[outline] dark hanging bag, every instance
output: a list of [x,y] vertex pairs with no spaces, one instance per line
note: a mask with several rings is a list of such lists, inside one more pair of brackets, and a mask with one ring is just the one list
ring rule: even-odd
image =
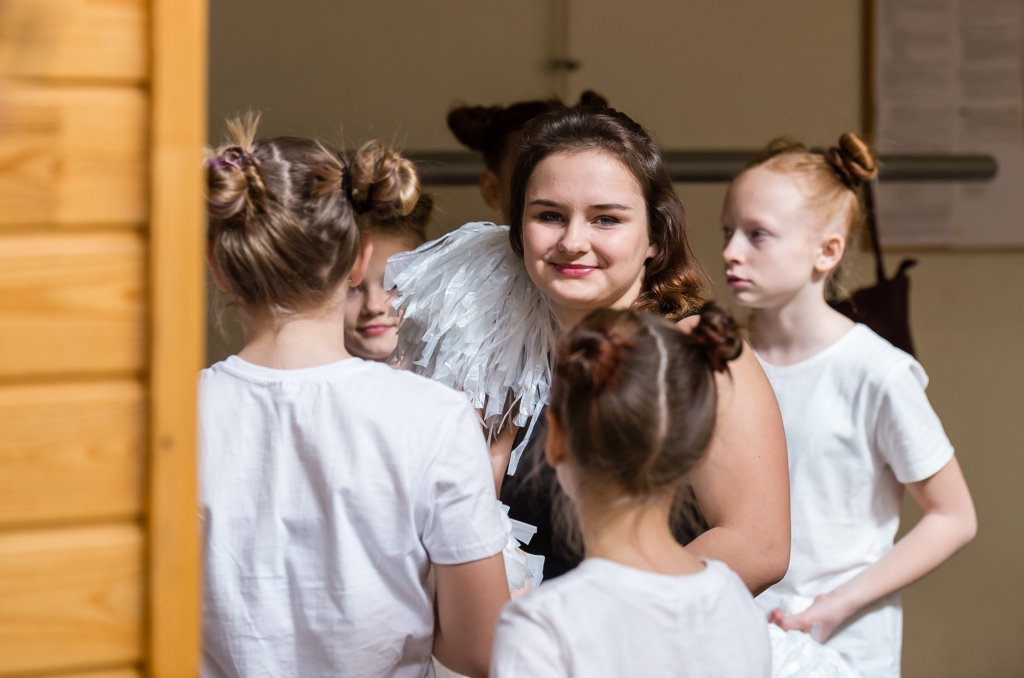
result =
[[868,228],[876,264],[876,284],[856,291],[846,300],[831,302],[833,308],[853,320],[864,324],[890,343],[913,356],[914,351],[909,322],[909,279],[905,272],[918,263],[913,259],[905,259],[900,263],[897,273],[891,278],[886,278],[877,227],[874,194],[874,182],[867,182],[863,187]]

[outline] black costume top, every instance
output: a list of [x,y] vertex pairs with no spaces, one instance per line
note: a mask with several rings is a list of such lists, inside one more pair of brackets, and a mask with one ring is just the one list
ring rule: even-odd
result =
[[[553,579],[576,567],[582,560],[582,553],[571,545],[572,541],[556,516],[567,507],[567,499],[557,480],[554,469],[547,463],[544,451],[547,434],[547,407],[545,407],[534,426],[531,437],[518,465],[515,475],[504,477],[500,494],[500,501],[509,506],[509,517],[537,527],[537,533],[524,548],[526,552],[544,556],[544,580]],[[694,502],[690,503],[692,515],[689,520],[674,520],[673,531],[678,542],[685,546],[709,528]],[[520,444],[529,428],[528,424],[520,428],[513,444],[513,449]],[[686,314],[676,320],[680,320],[692,314]]]

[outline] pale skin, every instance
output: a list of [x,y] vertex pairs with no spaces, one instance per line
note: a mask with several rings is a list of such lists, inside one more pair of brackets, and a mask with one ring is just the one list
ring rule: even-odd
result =
[[[642,287],[645,261],[657,251],[649,236],[645,200],[633,175],[616,157],[605,152],[589,151],[553,154],[539,163],[527,184],[523,227],[524,259],[532,280],[552,300],[563,327],[569,327],[596,308],[628,308],[635,302]],[[688,555],[722,560],[738,573],[753,592],[758,593],[782,578],[788,566],[790,530],[787,457],[781,418],[773,392],[757,360],[748,349],[731,366],[727,375],[717,375],[718,405],[716,430],[706,455],[690,475],[698,504],[711,528],[686,547]],[[492,444],[492,461],[498,488],[507,468],[515,430],[507,431]],[[679,322],[681,331],[689,331],[698,321],[694,317]]]
[[[434,565],[436,588],[434,655],[449,668],[472,678],[485,678],[488,672],[494,632],[501,607],[509,600],[503,558],[498,554],[489,558],[456,565]],[[333,363],[352,357],[345,345],[345,311],[349,287],[359,287],[372,257],[373,241],[367,237],[347,278],[323,304],[287,314],[277,314],[263,310],[242,308],[242,323],[246,344],[238,356],[251,364],[282,370],[304,369]],[[232,291],[209,247],[206,258],[215,283],[222,292]]]
[[[729,189],[722,217],[725,244],[723,255],[728,281],[737,302],[752,309],[750,325],[752,347],[770,364],[787,365],[801,362],[837,342],[854,324],[829,306],[825,299],[825,282],[843,257],[847,238],[843,212],[828,220],[807,204],[807,186],[798,178],[762,166],[741,174]],[[812,606],[801,614],[786,616],[776,610],[771,620],[784,628],[809,632],[823,642],[851,615],[873,602],[916,581],[948,559],[975,536],[977,524],[972,498],[955,457],[932,477],[905,486],[924,516],[885,556],[846,583],[816,598]]]
[[384,275],[388,258],[396,254],[414,249],[415,244],[405,238],[378,233],[373,236],[373,250],[365,275],[359,285],[349,287],[345,313],[345,347],[354,357],[387,363],[397,344],[397,331],[401,319],[391,303],[395,293],[384,289]]

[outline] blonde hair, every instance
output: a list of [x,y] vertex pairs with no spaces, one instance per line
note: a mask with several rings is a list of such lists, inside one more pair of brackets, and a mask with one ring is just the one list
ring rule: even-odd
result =
[[[870,190],[871,182],[877,177],[878,164],[868,145],[854,133],[845,133],[839,138],[838,145],[824,150],[809,149],[804,145],[785,138],[774,139],[756,159],[747,166],[744,171],[759,167],[780,173],[800,176],[806,189],[808,205],[820,215],[822,224],[840,220],[848,245],[864,222],[867,215],[863,203],[865,190]],[[830,274],[826,288],[829,297],[840,296],[841,263]]]
[[209,218],[208,237],[222,275],[236,297],[246,309],[292,312],[324,303],[334,292],[354,265],[363,238],[355,215],[386,219],[409,215],[419,199],[419,180],[414,164],[378,141],[369,141],[349,156],[316,140],[294,137],[255,139],[259,116],[251,114],[228,122],[229,144],[207,152],[207,206]]
[[382,218],[370,215],[362,223],[365,232],[369,234],[377,234],[397,238],[416,247],[426,242],[426,230],[432,218],[434,203],[433,198],[426,194],[421,194],[412,211],[407,215],[390,218]]

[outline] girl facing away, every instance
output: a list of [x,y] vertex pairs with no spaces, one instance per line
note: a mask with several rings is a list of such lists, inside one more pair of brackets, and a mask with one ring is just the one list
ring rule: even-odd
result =
[[697,676],[767,677],[772,666],[764,613],[758,608],[742,580],[721,561],[699,559],[676,541],[670,523],[678,488],[701,458],[712,437],[717,405],[715,372],[728,372],[728,362],[739,356],[743,345],[733,321],[713,303],[702,308],[698,324],[687,335],[659,316],[626,310],[594,310],[559,341],[555,362],[545,454],[576,511],[585,548],[585,560],[570,573],[507,605],[500,618],[490,674],[496,678],[527,676]]
[[[808,632],[838,651],[866,677],[900,676],[902,617],[899,590],[936,568],[973,538],[977,525],[972,499],[950,443],[924,392],[928,379],[919,362],[831,308],[826,299],[851,236],[864,214],[859,195],[876,175],[876,163],[867,146],[855,135],[845,134],[837,147],[814,153],[799,145],[778,142],[734,181],[727,194],[722,219],[727,280],[737,303],[752,309],[749,324],[751,344],[769,377],[781,407],[788,445],[791,489],[792,549],[788,574],[757,599],[780,627]],[[909,492],[924,514],[910,532],[894,545],[904,488]]]
[[[431,676],[431,651],[444,663],[468,676],[486,676],[497,614],[509,595],[500,553],[508,537],[494,497],[487,448],[474,411],[463,395],[422,377],[351,357],[343,341],[347,289],[361,284],[373,246],[359,234],[356,213],[389,219],[410,214],[420,194],[413,164],[376,141],[348,155],[313,140],[289,137],[254,140],[255,120],[229,124],[233,142],[211,153],[207,162],[209,222],[208,260],[216,284],[239,300],[246,342],[242,352],[202,372],[200,384],[200,498],[204,529],[204,677]],[[393,412],[403,411],[403,426],[394,426]]]
[[400,317],[391,304],[394,294],[383,287],[386,263],[391,256],[417,248],[426,241],[426,229],[432,216],[433,200],[429,195],[421,195],[410,214],[378,218],[371,214],[362,219],[363,233],[373,241],[373,251],[361,283],[349,288],[345,314],[345,344],[348,352],[359,358],[387,363],[395,348]]
[[[482,155],[485,166],[480,175],[479,186],[482,198],[489,208],[502,214],[504,223],[508,223],[511,178],[517,149],[524,129],[530,121],[549,112],[566,106],[556,98],[541,100],[519,101],[506,106],[461,106],[454,109],[447,116],[448,127],[458,141],[471,150],[478,152]],[[601,107],[608,106],[605,98],[595,92],[587,90],[582,93],[578,105]]]

